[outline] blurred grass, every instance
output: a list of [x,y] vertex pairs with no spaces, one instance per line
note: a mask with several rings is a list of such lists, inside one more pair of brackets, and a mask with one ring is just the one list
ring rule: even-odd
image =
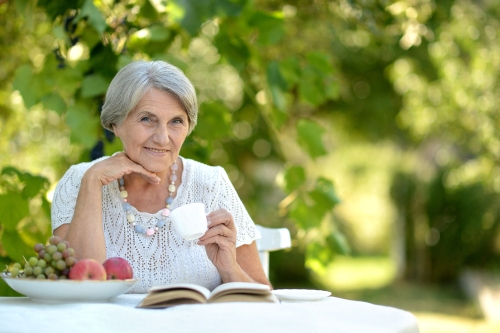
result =
[[457,285],[450,285],[444,286],[397,282],[393,282],[396,269],[391,259],[387,257],[362,257],[358,258],[338,257],[328,268],[325,275],[317,278],[318,283],[332,292],[333,296],[399,308],[411,312],[417,317],[421,333],[496,333],[500,332],[500,322],[488,322],[483,318],[480,308],[466,297]]

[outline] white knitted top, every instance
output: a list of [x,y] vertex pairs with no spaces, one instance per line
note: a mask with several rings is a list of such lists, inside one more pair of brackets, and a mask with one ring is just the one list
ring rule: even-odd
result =
[[[192,283],[204,286],[211,290],[222,283],[221,278],[216,268],[208,258],[204,247],[196,244],[197,240],[189,241],[184,240],[176,233],[168,219],[164,227],[151,236],[136,233],[132,225],[128,223],[119,193],[118,181],[114,181],[102,188],[103,225],[106,245],[107,257],[123,257],[131,264],[135,278],[140,279],[129,292],[134,293],[146,293],[151,286],[175,283]],[[232,214],[237,231],[236,247],[248,244],[261,237],[229,179],[224,169],[220,167],[213,167],[188,159],[181,158],[183,162],[182,182],[178,189],[171,209],[190,203],[199,202],[204,203],[207,214],[223,207]],[[82,178],[85,172],[95,163],[109,157],[104,157],[92,162],[78,164],[71,167],[59,182],[54,193],[51,218],[53,230],[66,223],[71,223]],[[133,207],[136,223],[145,226],[155,225],[162,216],[160,211],[155,214],[139,212]]]

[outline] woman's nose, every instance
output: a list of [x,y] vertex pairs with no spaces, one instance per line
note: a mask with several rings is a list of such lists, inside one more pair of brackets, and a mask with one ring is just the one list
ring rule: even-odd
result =
[[170,140],[167,126],[160,126],[162,125],[158,126],[153,138],[154,141],[160,145],[164,145],[168,144]]

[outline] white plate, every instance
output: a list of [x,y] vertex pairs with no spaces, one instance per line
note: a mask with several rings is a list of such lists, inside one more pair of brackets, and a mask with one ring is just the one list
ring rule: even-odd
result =
[[283,301],[316,301],[327,297],[331,295],[331,292],[327,291],[319,290],[297,289],[278,289],[272,291],[275,296],[279,299]]
[[112,298],[124,293],[130,289],[137,281],[137,279],[100,281],[90,280],[79,281],[75,280],[57,280],[59,281],[46,280],[11,278],[2,272],[0,275],[9,286],[16,291],[28,297],[34,301],[46,303],[77,302],[107,302]]

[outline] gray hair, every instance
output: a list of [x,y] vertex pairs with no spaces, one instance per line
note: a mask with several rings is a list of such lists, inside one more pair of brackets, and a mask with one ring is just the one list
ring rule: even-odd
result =
[[128,115],[135,107],[146,92],[152,88],[168,92],[178,100],[188,116],[189,120],[189,126],[188,135],[193,130],[197,122],[198,108],[196,94],[195,90],[192,84],[180,69],[164,61],[134,61],[121,69],[113,79],[108,88],[104,104],[101,113],[101,122],[104,128],[113,131],[112,125],[118,126],[126,119]]

